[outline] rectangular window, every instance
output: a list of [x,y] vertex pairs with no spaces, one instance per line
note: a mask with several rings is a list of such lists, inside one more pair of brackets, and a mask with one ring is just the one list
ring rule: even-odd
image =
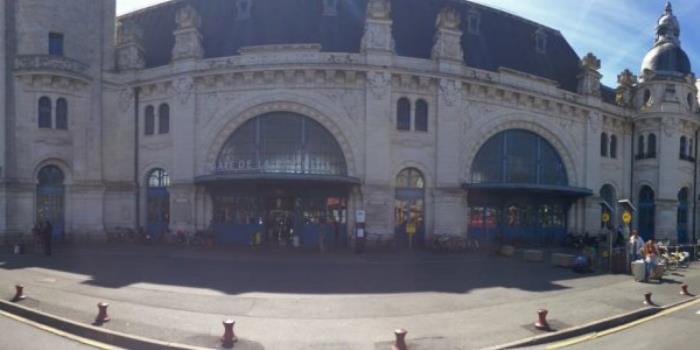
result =
[[49,55],[63,56],[64,52],[63,47],[63,34],[57,33],[49,33]]

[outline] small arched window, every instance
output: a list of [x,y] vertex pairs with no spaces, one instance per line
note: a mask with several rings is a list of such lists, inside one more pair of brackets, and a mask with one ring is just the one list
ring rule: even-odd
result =
[[421,131],[428,132],[428,105],[426,101],[421,99],[416,102],[415,113],[415,131]]
[[158,133],[161,134],[165,134],[169,133],[170,110],[168,104],[161,104],[159,108],[158,124]]
[[155,132],[155,116],[154,107],[152,106],[147,106],[145,110],[145,120],[144,131],[145,135],[153,135]]
[[647,157],[650,158],[655,158],[656,156],[656,136],[654,133],[650,133],[648,137],[647,152]]
[[609,153],[611,158],[615,159],[617,156],[617,139],[616,135],[611,135],[610,138],[610,142]]
[[396,178],[396,188],[408,188],[421,189],[425,188],[424,178],[422,174],[418,169],[412,168],[406,168],[399,173]]
[[39,128],[52,128],[52,107],[51,98],[44,96],[39,99],[38,104],[38,124]]
[[679,155],[680,159],[686,159],[687,153],[687,138],[684,136],[683,135],[680,139],[680,144]]
[[56,102],[56,129],[68,130],[68,104],[66,98],[59,98]]
[[640,135],[638,138],[637,153],[637,158],[643,158],[645,155],[645,140],[644,135]]
[[148,188],[165,188],[169,187],[170,183],[169,174],[164,170],[159,168],[151,171],[148,176],[147,183]]
[[607,157],[608,155],[608,145],[609,139],[608,141],[608,136],[606,133],[602,133],[601,135],[600,144],[600,153],[602,157]]
[[410,101],[406,98],[401,98],[397,103],[397,129],[406,131],[410,130],[411,120],[411,106]]

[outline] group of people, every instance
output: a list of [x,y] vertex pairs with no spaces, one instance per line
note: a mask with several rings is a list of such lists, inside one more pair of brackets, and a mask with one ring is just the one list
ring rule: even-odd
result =
[[655,270],[659,264],[660,253],[657,245],[652,238],[645,242],[642,237],[640,237],[637,230],[633,230],[631,233],[629,243],[629,253],[630,263],[639,260],[643,260],[645,267],[645,274],[644,279],[645,283],[649,279],[651,272]]
[[41,244],[43,251],[46,256],[50,256],[52,252],[52,237],[53,227],[49,220],[42,219],[37,222],[33,228],[32,232],[34,236]]

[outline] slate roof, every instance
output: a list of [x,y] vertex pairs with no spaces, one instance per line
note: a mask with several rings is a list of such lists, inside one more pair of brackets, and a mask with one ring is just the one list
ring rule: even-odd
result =
[[[322,11],[322,0],[254,0],[250,19],[236,19],[236,7],[234,0],[174,0],[119,17],[121,21],[135,21],[143,30],[147,68],[169,64],[174,41],[175,11],[186,4],[192,5],[202,17],[202,32],[206,58],[238,55],[240,47],[256,45],[318,43],[322,45],[322,51],[359,53],[364,24],[367,0],[339,0],[339,10],[336,16],[323,16]],[[563,89],[575,92],[580,59],[564,37],[557,31],[503,11],[461,0],[392,0],[393,31],[397,55],[429,59],[432,48],[436,17],[441,8],[449,3],[463,13],[463,19],[470,9],[477,11],[481,18],[480,34],[468,34],[465,19],[462,24],[464,34],[462,40],[466,65],[492,71],[505,67],[557,81]],[[535,50],[534,32],[541,27],[547,34],[547,53],[540,53]]]

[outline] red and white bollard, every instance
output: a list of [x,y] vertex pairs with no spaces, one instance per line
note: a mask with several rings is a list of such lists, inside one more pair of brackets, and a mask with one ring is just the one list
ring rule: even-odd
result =
[[407,345],[405,340],[407,333],[408,332],[404,329],[397,329],[394,331],[395,335],[395,342],[392,346],[391,350],[408,350]]
[[238,340],[234,333],[233,329],[235,322],[231,319],[223,321],[224,333],[221,339],[222,346],[226,348],[232,348],[234,344]]
[[688,285],[686,284],[682,284],[681,286],[681,290],[680,294],[684,296],[695,296],[689,292],[688,289]]
[[23,290],[23,285],[16,285],[15,287],[16,291],[15,295],[12,299],[11,301],[14,302],[18,302],[26,299],[26,295],[24,295]]
[[653,306],[655,305],[653,302],[651,298],[652,297],[652,293],[650,292],[648,292],[644,294],[645,299],[644,302],[645,305]]
[[548,313],[549,312],[545,309],[541,309],[537,311],[538,316],[538,320],[534,323],[535,328],[539,330],[551,330],[546,318]]
[[101,302],[97,304],[98,308],[98,314],[94,322],[95,325],[100,325],[110,321],[110,318],[107,312],[107,307],[108,309],[109,304],[102,302]]

